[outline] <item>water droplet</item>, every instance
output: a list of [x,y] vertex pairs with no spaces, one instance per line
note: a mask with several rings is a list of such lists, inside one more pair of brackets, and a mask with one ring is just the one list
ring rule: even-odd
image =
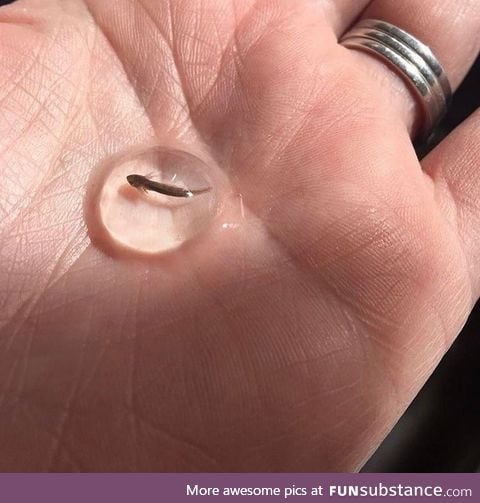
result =
[[[218,210],[219,191],[218,168],[210,166],[200,158],[185,151],[155,146],[137,148],[107,160],[98,169],[91,184],[92,190],[87,195],[86,214],[92,240],[112,252],[125,251],[137,254],[158,254],[176,249],[203,231],[211,222]],[[175,197],[151,191],[144,191],[129,184],[126,177],[132,174],[142,175],[153,181],[185,189],[193,192],[211,189],[191,197]]]

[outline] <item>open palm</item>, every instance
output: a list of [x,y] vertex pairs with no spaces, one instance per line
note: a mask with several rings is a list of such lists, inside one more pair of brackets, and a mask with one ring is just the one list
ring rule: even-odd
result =
[[[394,424],[455,338],[478,296],[480,210],[478,114],[463,125],[420,165],[409,138],[415,127],[415,104],[399,79],[371,57],[338,46],[337,39],[369,1],[172,0],[104,1],[24,0],[0,9],[0,424],[0,470],[111,471],[250,471],[357,470]],[[113,258],[90,241],[84,205],[89,178],[105,158],[153,139],[160,145],[174,141],[188,151],[208,150],[214,169],[221,170],[234,192],[242,195],[244,212],[238,226],[224,226],[230,215],[221,214],[191,245],[160,261]],[[434,47],[456,87],[478,51],[478,4],[445,0],[422,32],[422,0],[376,0],[364,15],[384,18],[409,29]],[[463,19],[445,41],[435,30],[453,16]]]

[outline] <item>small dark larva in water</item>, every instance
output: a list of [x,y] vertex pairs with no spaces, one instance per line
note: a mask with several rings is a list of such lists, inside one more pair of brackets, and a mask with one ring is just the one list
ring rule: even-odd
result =
[[142,175],[136,174],[131,174],[126,177],[129,184],[134,187],[144,191],[152,191],[169,196],[176,197],[191,197],[211,191],[211,187],[197,190],[192,190],[154,181]]

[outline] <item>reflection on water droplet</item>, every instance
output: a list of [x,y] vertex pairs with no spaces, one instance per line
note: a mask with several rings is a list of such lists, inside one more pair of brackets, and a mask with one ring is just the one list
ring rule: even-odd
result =
[[[116,250],[121,249],[133,251],[139,254],[155,254],[173,250],[189,240],[206,228],[218,210],[217,188],[213,182],[212,170],[204,161],[193,155],[183,151],[154,146],[135,149],[105,162],[98,182],[93,184],[96,188],[90,196],[90,208],[96,216],[96,224],[88,227],[97,242],[113,245]],[[193,191],[211,189],[206,192],[190,197],[174,197],[151,191],[143,191],[130,185],[125,177],[132,174],[141,175],[154,181]]]
[[226,222],[222,224],[222,229],[235,229],[239,227],[239,224],[237,223],[230,223]]

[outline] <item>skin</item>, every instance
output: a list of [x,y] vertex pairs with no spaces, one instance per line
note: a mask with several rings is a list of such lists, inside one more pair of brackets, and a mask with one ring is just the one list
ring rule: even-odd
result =
[[[25,0],[0,9],[0,359],[0,470],[5,471],[258,471],[347,471],[359,469],[399,418],[458,334],[479,295],[480,261],[479,114],[474,114],[419,165],[409,139],[420,119],[408,90],[392,72],[371,57],[339,47],[336,39],[369,2],[358,0],[319,1],[187,0],[87,1]],[[90,242],[83,207],[89,178],[104,158],[155,137],[164,145],[175,141],[190,150],[207,150],[244,201],[245,217],[238,228],[227,231],[216,225],[202,238],[163,261],[113,259]],[[426,13],[425,1],[372,1],[365,15],[395,22],[431,44],[456,88],[478,52],[479,2],[444,0]]]

